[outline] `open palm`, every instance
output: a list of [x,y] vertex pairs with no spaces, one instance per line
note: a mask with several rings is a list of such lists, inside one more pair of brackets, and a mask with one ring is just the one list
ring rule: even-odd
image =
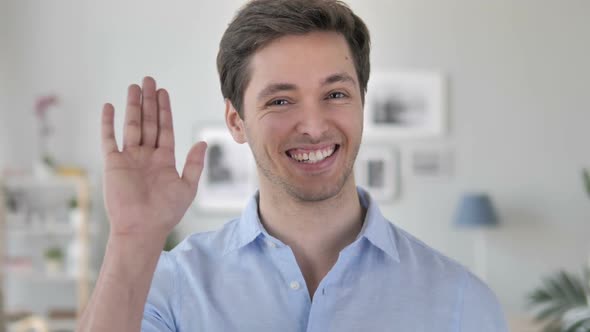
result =
[[156,90],[156,82],[151,77],[145,77],[141,88],[137,85],[129,85],[123,137],[123,150],[119,150],[114,133],[114,107],[110,104],[104,104],[102,119],[102,146],[104,162],[104,187],[105,203],[111,226],[111,233],[117,235],[165,238],[172,229],[182,218],[196,194],[199,179],[202,171],[206,146],[205,142],[199,142],[192,147],[188,154],[182,176],[176,170],[174,150],[174,136],[170,103],[168,93],[163,89]]

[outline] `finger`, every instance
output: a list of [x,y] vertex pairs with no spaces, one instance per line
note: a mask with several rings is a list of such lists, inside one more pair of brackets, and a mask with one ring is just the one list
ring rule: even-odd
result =
[[138,146],[141,141],[141,100],[140,102],[141,94],[141,90],[139,86],[135,84],[129,86],[128,91],[126,111],[125,118],[123,143],[124,149],[129,147]]
[[205,153],[207,146],[206,142],[201,141],[194,145],[188,153],[186,162],[184,168],[182,178],[187,184],[189,184],[195,191],[198,185],[198,182],[202,172],[204,164]]
[[114,106],[108,103],[103,106],[101,131],[102,135],[102,149],[105,156],[113,152],[119,152],[115,136],[114,125]]
[[174,149],[174,137],[173,124],[169,96],[166,90],[160,89],[157,93],[159,123],[157,143],[158,148]]
[[156,83],[154,79],[150,77],[145,77],[142,84],[142,102],[141,106],[142,112],[141,131],[142,129],[141,146],[155,147],[156,143],[158,128],[158,107],[156,97]]

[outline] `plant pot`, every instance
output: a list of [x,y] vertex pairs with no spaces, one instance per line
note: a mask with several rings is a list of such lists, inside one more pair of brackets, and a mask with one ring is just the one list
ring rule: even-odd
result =
[[71,227],[76,231],[78,231],[80,227],[82,218],[82,211],[78,208],[74,209],[69,210],[69,222]]
[[46,163],[42,161],[36,161],[33,166],[33,173],[36,178],[41,179],[47,179],[53,176],[54,175],[54,171],[52,167],[51,167]]

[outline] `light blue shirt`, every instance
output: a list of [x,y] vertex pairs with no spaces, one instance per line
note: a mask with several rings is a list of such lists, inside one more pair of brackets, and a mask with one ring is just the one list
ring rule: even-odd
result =
[[356,240],[341,251],[338,260],[316,289],[312,301],[292,250],[286,245],[266,232],[258,217],[257,194],[250,200],[241,217],[229,222],[219,231],[191,235],[169,253],[162,254],[155,273],[144,311],[142,331],[207,331],[267,331],[294,332],[391,331],[412,332],[427,331],[498,332],[507,331],[502,311],[494,295],[487,286],[457,263],[434,250],[386,220],[368,194],[359,187],[358,191],[361,202],[367,211],[362,230]]

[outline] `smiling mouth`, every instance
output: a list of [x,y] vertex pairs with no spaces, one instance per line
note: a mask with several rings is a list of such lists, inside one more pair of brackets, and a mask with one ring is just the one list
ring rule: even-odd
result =
[[296,161],[302,163],[308,163],[312,164],[320,162],[331,156],[338,150],[340,146],[338,144],[334,144],[324,148],[315,150],[309,149],[304,150],[302,149],[293,149],[286,151],[287,156]]

